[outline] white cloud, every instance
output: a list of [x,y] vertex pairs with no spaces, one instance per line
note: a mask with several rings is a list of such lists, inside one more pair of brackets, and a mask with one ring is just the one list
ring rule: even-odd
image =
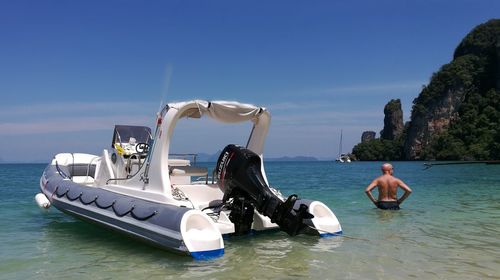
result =
[[[109,114],[127,112],[133,113],[142,112],[148,113],[151,108],[157,109],[153,103],[117,102],[69,102],[67,103],[33,104],[29,105],[11,106],[5,108],[1,108],[0,113],[0,117],[2,120],[20,117],[26,118],[53,115],[58,115],[65,116],[68,114],[76,115]],[[149,112],[153,115],[154,115],[154,112]]]
[[347,133],[353,132],[356,136],[365,130],[376,129],[382,129],[384,115],[383,111],[384,101],[380,101],[380,104],[372,104],[365,108],[356,105],[350,106],[346,106],[323,98],[323,100],[313,100],[302,102],[286,102],[270,104],[268,107],[271,112],[272,117],[271,124],[271,130],[280,134],[287,135],[294,137],[300,137],[297,135],[293,136],[295,131],[307,132],[308,137],[316,137],[315,133],[319,133],[318,138],[326,131],[336,131],[342,129]]
[[345,93],[354,94],[365,94],[372,93],[370,94],[379,93],[383,94],[386,93],[405,93],[412,92],[416,97],[422,86],[427,83],[418,81],[416,82],[404,82],[381,84],[363,85],[359,85],[340,87],[335,87],[323,90],[322,92],[326,93],[339,94]]
[[88,131],[111,129],[116,124],[149,125],[154,122],[155,116],[155,111],[158,105],[151,103],[142,102],[137,103],[133,102],[76,102],[62,103],[39,104],[15,106],[0,109],[0,135],[23,135],[49,133]]
[[364,124],[378,122],[383,119],[383,112],[380,110],[372,111],[364,110],[336,111],[334,108],[327,111],[314,109],[310,110],[305,110],[310,108],[306,107],[301,110],[273,115],[272,120],[273,125],[282,126],[319,125],[340,126],[347,125]]
[[[348,148],[357,143],[362,131],[383,127],[383,105],[371,104],[366,108],[344,105],[330,97],[311,98],[304,96],[302,101],[289,101],[267,104],[261,104],[271,110],[272,118],[268,143],[265,149],[276,156],[287,154],[323,156],[333,156],[336,152],[340,130],[344,130],[344,147]],[[48,139],[58,139],[66,134],[74,136],[73,132],[82,133],[77,135],[105,135],[104,131],[111,133],[114,124],[153,125],[158,104],[153,103],[107,102],[90,103],[80,102],[78,103],[38,104],[30,106],[19,106],[0,110],[0,136],[13,139],[20,135],[39,135]],[[241,127],[222,127],[214,123],[187,120],[181,123],[174,133],[174,141],[178,150],[194,152],[213,152],[228,143],[244,144],[251,129],[250,125]],[[85,143],[71,142],[65,150],[93,150],[95,146],[99,146],[101,141]],[[42,149],[49,149],[49,140],[39,144]],[[57,147],[51,147],[50,152],[58,152]],[[37,156],[42,159],[45,154]]]
[[154,119],[154,117],[139,115],[132,116],[128,115],[110,115],[112,116],[94,117],[74,117],[60,116],[62,118],[31,121],[17,122],[12,122],[0,123],[0,135],[23,135],[49,133],[74,132],[81,131],[111,130],[115,124],[145,125],[149,125]]

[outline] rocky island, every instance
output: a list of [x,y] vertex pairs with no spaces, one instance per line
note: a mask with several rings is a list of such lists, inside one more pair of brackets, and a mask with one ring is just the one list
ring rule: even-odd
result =
[[400,99],[392,100],[384,107],[384,127],[379,138],[363,142],[353,147],[353,154],[361,160],[479,160],[500,159],[500,19],[493,19],[474,28],[457,47],[451,62],[442,66],[439,71],[433,74],[428,85],[424,87],[413,103],[410,121],[403,125],[403,120]]

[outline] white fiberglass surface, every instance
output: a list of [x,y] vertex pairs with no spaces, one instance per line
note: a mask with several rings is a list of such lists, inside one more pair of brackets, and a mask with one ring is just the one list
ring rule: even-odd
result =
[[183,217],[181,223],[181,233],[183,236],[185,244],[190,252],[207,251],[219,249],[224,247],[222,236],[212,220],[207,216],[198,211],[193,210],[187,212]]

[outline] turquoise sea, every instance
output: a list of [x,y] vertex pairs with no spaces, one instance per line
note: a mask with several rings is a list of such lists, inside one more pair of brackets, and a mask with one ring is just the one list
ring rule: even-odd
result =
[[379,172],[380,162],[356,162],[349,164],[339,164],[331,162],[268,162],[265,167],[269,181],[285,195],[295,193],[302,197],[320,200],[330,206],[341,222],[345,236],[319,239],[312,236],[290,237],[280,232],[225,239],[225,256],[209,261],[195,261],[190,258],[161,250],[91,224],[69,217],[53,208],[46,212],[39,210],[33,199],[39,188],[38,181],[45,165],[31,164],[0,165],[0,279],[405,279],[500,279],[500,165],[466,165],[436,166],[424,171],[422,162],[394,162],[395,174],[413,188],[413,193],[403,205],[401,211],[383,211],[374,208],[364,193],[364,188]]

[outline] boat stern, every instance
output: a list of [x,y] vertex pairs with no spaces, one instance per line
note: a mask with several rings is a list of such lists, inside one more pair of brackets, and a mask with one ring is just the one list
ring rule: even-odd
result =
[[184,244],[192,257],[198,260],[206,260],[222,256],[224,253],[224,245],[223,238],[221,233],[212,219],[202,212],[198,210],[190,210],[184,214],[181,221],[180,230]]
[[308,201],[308,211],[315,217],[305,222],[310,229],[318,234],[322,237],[335,236],[342,234],[342,228],[337,218],[333,212],[323,203],[319,201]]

